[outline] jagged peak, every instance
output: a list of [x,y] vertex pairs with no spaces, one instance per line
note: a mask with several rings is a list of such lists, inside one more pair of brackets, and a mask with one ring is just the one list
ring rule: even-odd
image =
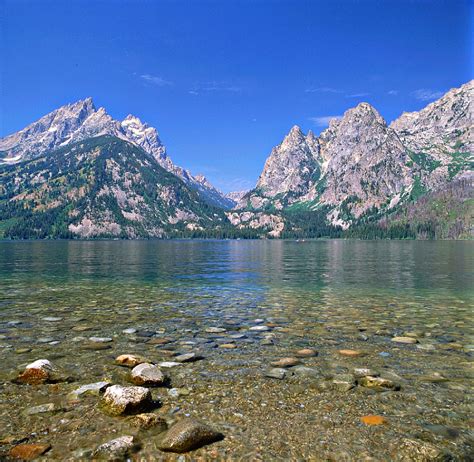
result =
[[93,98],[89,96],[83,99],[77,101],[73,103],[68,104],[58,109],[66,108],[73,111],[78,110],[86,109],[91,112],[94,112],[96,109],[93,100]]
[[283,144],[293,143],[302,141],[305,138],[304,134],[301,129],[298,125],[294,125],[290,130],[284,139],[282,143]]
[[353,119],[355,117],[360,117],[366,119],[367,117],[371,118],[373,117],[376,122],[386,125],[385,121],[378,111],[369,103],[365,102],[361,102],[356,106],[347,110],[344,114],[341,120],[346,121]]

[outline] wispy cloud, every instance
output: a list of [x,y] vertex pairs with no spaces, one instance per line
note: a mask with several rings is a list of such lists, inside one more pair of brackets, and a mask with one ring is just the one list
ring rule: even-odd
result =
[[193,90],[189,90],[188,93],[192,95],[199,95],[199,94],[198,92]]
[[168,86],[172,85],[172,82],[166,80],[159,76],[157,76],[149,74],[144,74],[140,75],[140,78],[146,82],[154,85],[163,87],[164,86]]
[[444,92],[428,89],[426,89],[422,88],[424,89],[419,89],[412,92],[412,95],[417,99],[423,101],[429,101],[437,99],[443,96]]
[[193,95],[197,95],[203,93],[217,92],[240,93],[243,89],[239,86],[234,85],[227,82],[215,81],[209,82],[195,85],[191,90],[187,92]]
[[343,93],[343,90],[338,89],[330,87],[320,87],[316,88],[310,87],[305,90],[306,93],[334,93],[338,94],[339,93]]
[[391,90],[386,94],[393,96],[394,96],[398,95],[399,91],[397,90]]
[[343,116],[341,115],[326,115],[328,116],[310,117],[309,120],[313,122],[315,126],[320,127],[324,127],[328,126],[330,121],[333,119],[339,119]]
[[349,98],[356,98],[368,96],[371,94],[367,92],[360,92],[362,93],[347,94],[346,97]]

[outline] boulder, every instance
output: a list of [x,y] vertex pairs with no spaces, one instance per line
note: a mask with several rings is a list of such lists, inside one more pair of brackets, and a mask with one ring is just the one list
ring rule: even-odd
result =
[[112,415],[119,415],[134,414],[147,411],[153,407],[153,402],[151,393],[149,389],[144,387],[134,386],[125,387],[118,385],[114,385],[107,388],[100,402],[100,405],[105,412]]

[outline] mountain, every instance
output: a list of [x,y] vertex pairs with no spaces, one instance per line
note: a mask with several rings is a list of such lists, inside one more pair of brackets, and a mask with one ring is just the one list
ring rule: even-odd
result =
[[248,190],[243,190],[239,191],[235,191],[225,194],[225,196],[233,202],[234,206],[248,193]]
[[474,80],[450,92],[417,113],[403,113],[400,118],[388,125],[374,107],[366,102],[346,111],[341,119],[331,121],[328,128],[317,137],[311,132],[306,135],[295,125],[281,144],[272,149],[255,188],[240,200],[235,210],[228,213],[229,219],[237,226],[254,219],[262,220],[262,213],[275,220],[274,215],[281,215],[289,226],[293,225],[288,213],[311,211],[325,214],[327,223],[345,230],[371,217],[389,214],[405,203],[414,201],[430,191],[435,191],[458,179],[470,174],[473,168],[472,147],[472,112],[470,104],[474,96]]
[[92,98],[85,99],[59,108],[23,129],[0,140],[0,163],[11,164],[32,159],[46,152],[83,140],[102,135],[110,135],[130,142],[140,147],[153,158],[166,170],[177,176],[197,192],[201,198],[210,204],[224,208],[230,208],[235,204],[207,182],[203,183],[196,178],[188,171],[175,165],[169,157],[156,129],[144,123],[137,117],[129,115],[122,121],[114,120],[102,107],[96,110]]
[[192,232],[208,229],[223,230],[231,226],[221,209],[209,205],[191,188],[182,180],[162,167],[157,158],[131,142],[107,134],[66,145],[58,149],[42,153],[22,162],[3,165],[0,169],[0,226],[3,236],[17,238],[78,237],[85,238],[110,237],[129,238],[152,237],[166,237],[176,235],[188,235]]

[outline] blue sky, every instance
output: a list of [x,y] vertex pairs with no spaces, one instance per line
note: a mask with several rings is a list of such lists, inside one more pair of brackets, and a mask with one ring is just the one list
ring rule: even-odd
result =
[[457,86],[471,79],[473,2],[467,1],[300,0],[206,1],[144,1],[140,0],[48,1],[0,0],[1,28],[0,44],[1,64],[0,136],[16,131],[61,105],[89,96],[117,119],[132,113],[157,128],[174,162],[196,173],[203,173],[217,186],[226,191],[249,188],[253,186],[272,147],[278,144],[294,123],[319,133],[327,124],[327,117],[339,115],[362,100],[372,103],[389,122],[403,111],[418,110],[453,86]]

